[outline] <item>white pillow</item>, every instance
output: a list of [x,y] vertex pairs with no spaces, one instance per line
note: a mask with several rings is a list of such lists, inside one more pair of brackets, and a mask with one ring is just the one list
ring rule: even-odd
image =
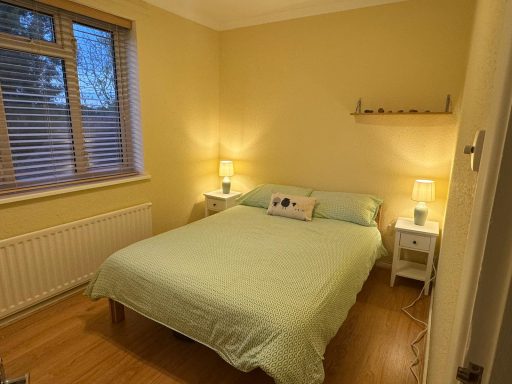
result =
[[278,192],[271,195],[271,200],[267,212],[268,215],[282,216],[294,219],[308,221],[312,221],[312,215],[316,200],[315,198],[285,194],[283,194]]

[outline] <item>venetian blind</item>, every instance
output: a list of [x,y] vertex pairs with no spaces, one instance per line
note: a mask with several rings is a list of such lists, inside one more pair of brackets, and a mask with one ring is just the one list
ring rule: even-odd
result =
[[18,0],[0,0],[0,194],[10,194],[37,188],[51,188],[73,183],[81,183],[99,179],[122,177],[141,173],[143,168],[141,152],[136,81],[131,75],[135,53],[129,39],[130,30],[125,28],[32,1]]

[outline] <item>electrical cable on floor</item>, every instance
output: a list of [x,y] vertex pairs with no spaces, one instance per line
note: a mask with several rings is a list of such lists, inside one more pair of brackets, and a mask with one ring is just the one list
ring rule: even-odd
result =
[[[419,323],[424,327],[418,334],[414,340],[410,344],[412,351],[415,357],[409,366],[409,368],[413,375],[415,379],[417,384],[420,384],[420,380],[418,375],[413,368],[420,363],[420,353],[419,349],[416,345],[422,340],[427,332],[428,326],[426,322],[419,319],[414,316],[409,312],[407,310],[415,305],[423,296],[426,284],[424,284],[417,298],[408,305],[400,309],[413,320]],[[436,277],[437,272],[434,264],[433,263],[433,269],[434,273],[429,282],[430,284]]]

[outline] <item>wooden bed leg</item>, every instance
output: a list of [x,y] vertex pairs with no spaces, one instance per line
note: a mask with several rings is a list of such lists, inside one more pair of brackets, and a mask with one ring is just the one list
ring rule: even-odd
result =
[[124,309],[124,305],[115,301],[115,300],[109,298],[109,302],[111,318],[112,323],[117,323],[122,322],[125,318]]

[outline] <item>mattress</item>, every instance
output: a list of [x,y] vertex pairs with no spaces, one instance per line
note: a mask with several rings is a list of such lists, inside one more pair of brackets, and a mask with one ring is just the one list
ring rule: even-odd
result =
[[230,364],[243,371],[249,371],[259,366],[279,384],[322,383],[324,378],[323,357],[327,344],[340,327],[377,258],[384,252],[379,231],[374,227],[366,227],[342,221],[316,218],[309,222],[267,215],[265,209],[245,206],[237,206],[207,218],[136,243],[115,253],[106,260],[93,278],[85,292],[92,299],[109,297],[149,318],[183,334],[213,349]]

